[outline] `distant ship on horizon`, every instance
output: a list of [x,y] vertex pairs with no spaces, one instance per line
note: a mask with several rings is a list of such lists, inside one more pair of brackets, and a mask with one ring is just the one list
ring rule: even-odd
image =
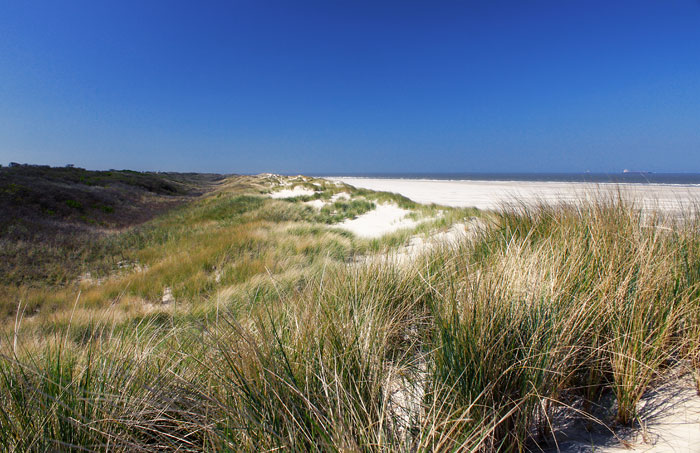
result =
[[623,169],[622,173],[627,174],[653,174],[653,172],[649,171],[635,171],[627,169]]

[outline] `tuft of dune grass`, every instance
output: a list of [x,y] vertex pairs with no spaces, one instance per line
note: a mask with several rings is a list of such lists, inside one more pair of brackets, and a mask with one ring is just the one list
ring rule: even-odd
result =
[[[492,225],[452,247],[435,247],[405,267],[377,260],[363,266],[343,264],[357,246],[352,237],[301,219],[308,212],[293,202],[267,201],[230,219],[211,206],[191,217],[190,232],[173,229],[143,251],[154,260],[148,270],[130,279],[110,317],[94,318],[81,306],[58,317],[54,329],[26,332],[20,327],[0,340],[0,441],[4,450],[191,451],[533,451],[554,444],[561,412],[614,426],[638,424],[637,403],[671,369],[684,366],[698,374],[700,363],[700,242],[697,215],[692,211],[683,219],[647,215],[622,197],[599,196],[577,205],[514,207],[494,215]],[[139,298],[154,298],[149,283],[159,288],[170,285],[177,299],[200,301],[188,307],[160,306],[150,311],[138,309]],[[614,401],[614,415],[600,419],[591,408]],[[224,285],[213,284],[213,266],[220,270]],[[120,288],[117,279],[103,290],[110,294]],[[238,221],[256,228],[241,232]],[[88,300],[100,300],[86,287]]]

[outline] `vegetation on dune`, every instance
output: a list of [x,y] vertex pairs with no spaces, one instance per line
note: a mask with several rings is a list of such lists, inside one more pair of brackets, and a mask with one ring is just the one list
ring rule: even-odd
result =
[[[319,451],[528,451],[553,446],[560,419],[588,413],[607,425],[637,423],[636,403],[671,367],[700,365],[700,222],[695,215],[677,221],[644,215],[623,199],[601,199],[583,205],[511,209],[493,217],[493,225],[453,247],[435,248],[409,265],[399,266],[389,261],[346,265],[352,255],[401,245],[409,235],[406,231],[378,241],[363,241],[325,224],[322,212],[298,201],[276,200],[259,196],[280,180],[271,177],[230,177],[209,195],[113,238],[142,269],[115,274],[101,284],[17,289],[4,308],[9,314],[13,298],[42,309],[32,320],[19,317],[0,342],[0,444],[5,450],[192,451],[266,450]],[[393,195],[364,193],[314,180],[304,180],[329,198],[342,190],[369,203],[400,200]],[[424,214],[442,215],[418,228],[444,227],[476,212],[421,206]],[[609,418],[593,413],[593,408],[613,400],[615,411]],[[171,289],[174,303],[159,304],[165,286]]]
[[[69,220],[81,223],[87,218],[102,226],[111,227],[127,226],[149,218],[139,211],[139,207],[154,208],[156,203],[168,197],[203,194],[214,184],[224,178],[220,175],[169,173],[145,173],[126,170],[92,171],[71,167],[54,167],[30,165],[16,165],[18,166],[0,168],[0,204],[11,216],[5,216],[0,224],[0,234],[17,238],[22,224],[41,225],[45,223]],[[109,216],[100,214],[114,214],[116,209],[118,216]],[[89,214],[89,217],[81,218],[81,214]]]
[[357,200],[346,201],[342,200],[333,202],[332,204],[325,206],[321,209],[318,217],[318,221],[329,224],[337,223],[348,218],[354,218],[375,208],[377,206],[372,202],[365,199],[355,199]]
[[[103,257],[118,256],[123,247],[119,241],[115,241],[112,232],[141,224],[210,190],[223,177],[219,175],[169,173],[142,173],[125,170],[91,171],[73,167],[55,168],[31,165],[17,165],[0,169],[0,285],[13,285],[61,284],[77,278],[79,274],[88,270],[100,272],[108,269],[113,263],[100,263]],[[84,263],[89,263],[89,269],[85,269]]]
[[[321,209],[306,205],[298,200],[273,199],[263,195],[280,185],[280,177],[235,176],[222,180],[205,195],[176,206],[150,221],[124,231],[102,232],[96,237],[84,235],[77,237],[86,242],[75,247],[54,245],[53,241],[18,241],[8,237],[2,237],[3,253],[13,256],[6,264],[8,270],[2,278],[4,297],[0,299],[0,315],[9,320],[16,315],[18,301],[27,315],[63,316],[81,290],[80,308],[89,310],[106,308],[116,303],[126,312],[134,309],[139,316],[152,309],[160,310],[166,291],[186,310],[217,297],[223,291],[228,299],[245,297],[248,291],[270,275],[289,285],[311,270],[327,263],[348,261],[356,254],[367,253],[370,242],[357,239],[347,232],[322,227],[354,217],[374,208],[375,204],[364,196],[355,198],[355,189],[322,181],[305,183],[319,190],[319,196],[329,199],[337,193],[353,194],[352,199],[340,199]],[[373,241],[370,247],[377,249],[394,244]],[[465,210],[453,210],[454,220]]]

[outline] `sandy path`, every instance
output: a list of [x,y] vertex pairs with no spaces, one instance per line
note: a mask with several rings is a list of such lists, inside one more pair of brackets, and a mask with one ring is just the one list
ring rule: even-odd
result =
[[700,186],[686,185],[642,184],[603,184],[567,182],[497,181],[470,181],[393,179],[342,177],[330,177],[329,180],[340,181],[359,188],[398,193],[420,203],[433,203],[458,207],[475,207],[481,209],[497,209],[516,199],[529,203],[541,201],[549,203],[578,201],[598,192],[614,192],[618,190],[626,196],[639,201],[645,209],[658,208],[666,212],[677,213],[687,208],[693,200],[700,200]]

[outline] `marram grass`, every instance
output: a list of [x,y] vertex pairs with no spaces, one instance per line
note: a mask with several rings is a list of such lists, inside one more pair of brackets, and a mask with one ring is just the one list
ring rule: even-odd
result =
[[[671,367],[700,365],[700,238],[696,216],[670,220],[643,214],[620,198],[601,198],[583,205],[509,209],[497,217],[490,228],[452,248],[435,249],[408,266],[373,262],[363,266],[319,259],[311,271],[289,280],[274,275],[215,303],[217,308],[183,315],[172,309],[131,322],[94,320],[89,331],[74,333],[73,316],[64,328],[29,341],[9,334],[2,339],[0,365],[0,444],[3,450],[190,451],[538,451],[540,447],[553,446],[561,412],[577,417],[594,405],[612,401],[614,414],[601,422],[609,425],[638,423],[637,402]],[[284,234],[305,236],[316,227],[296,226],[270,233],[292,253],[318,257],[317,243],[286,242]],[[205,256],[193,255],[171,282],[195,277]],[[235,235],[230,242],[244,248],[257,243]],[[343,238],[331,235],[341,254]],[[216,209],[198,219],[222,215]]]

